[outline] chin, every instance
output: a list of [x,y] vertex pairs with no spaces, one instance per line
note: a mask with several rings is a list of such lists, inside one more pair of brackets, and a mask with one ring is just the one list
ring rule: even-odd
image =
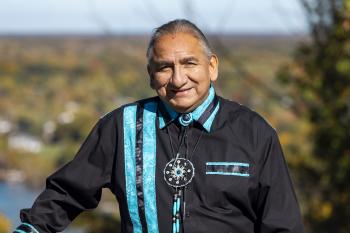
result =
[[182,113],[191,111],[193,110],[192,107],[194,105],[188,104],[171,104],[172,108],[178,112]]

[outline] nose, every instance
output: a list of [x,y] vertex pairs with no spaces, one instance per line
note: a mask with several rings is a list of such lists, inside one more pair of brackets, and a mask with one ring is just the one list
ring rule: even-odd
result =
[[173,69],[173,73],[170,81],[173,87],[178,88],[182,87],[183,86],[187,83],[188,79],[187,76],[183,70],[180,65],[175,65]]

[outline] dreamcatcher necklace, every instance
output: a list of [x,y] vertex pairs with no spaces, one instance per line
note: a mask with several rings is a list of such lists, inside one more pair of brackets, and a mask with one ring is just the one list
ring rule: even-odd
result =
[[[183,212],[185,212],[185,202],[183,194],[183,188],[187,186],[191,182],[195,175],[195,169],[191,159],[197,147],[202,136],[204,131],[202,131],[197,141],[191,154],[188,154],[188,138],[187,140],[188,127],[193,121],[191,113],[187,113],[189,114],[184,114],[179,117],[179,121],[181,125],[181,135],[180,144],[177,153],[175,154],[173,143],[169,132],[169,128],[167,126],[167,132],[168,134],[172,152],[174,158],[169,161],[166,165],[164,169],[164,178],[167,184],[175,189],[173,197],[172,222],[172,233],[179,233],[180,229],[180,217],[181,197],[183,200]],[[180,150],[185,143],[185,156],[181,158]]]

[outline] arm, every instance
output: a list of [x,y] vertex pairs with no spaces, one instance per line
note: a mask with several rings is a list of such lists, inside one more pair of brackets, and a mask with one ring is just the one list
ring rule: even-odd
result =
[[262,233],[303,233],[303,226],[301,218],[299,206],[297,200],[284,156],[276,133],[274,130],[265,148],[265,155],[260,172],[259,184],[260,190],[258,200],[258,211],[259,221],[257,225],[257,232]]
[[23,224],[19,226],[15,232],[34,232],[47,233],[63,231],[71,221],[83,211],[95,208],[99,203],[101,196],[102,188],[111,186],[111,179],[116,143],[116,127],[112,120],[105,119],[101,119],[95,126],[76,155],[74,159],[56,172],[47,178],[45,190],[40,194],[30,209],[23,209],[20,214]]

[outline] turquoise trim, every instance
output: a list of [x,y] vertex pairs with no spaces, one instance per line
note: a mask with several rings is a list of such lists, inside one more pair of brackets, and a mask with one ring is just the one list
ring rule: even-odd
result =
[[208,96],[202,104],[195,109],[192,113],[193,119],[197,121],[201,116],[205,110],[213,100],[215,95],[214,87],[212,85],[209,90],[209,92]]
[[39,233],[39,231],[37,231],[35,227],[32,225],[28,223],[24,223],[26,222],[22,223],[22,224],[27,226],[31,228],[35,233]]
[[175,119],[178,115],[178,113],[165,103],[164,104],[164,105],[167,111],[170,116],[171,120]]
[[143,117],[143,185],[145,208],[145,213],[147,225],[148,233],[159,233],[158,226],[156,198],[155,178],[156,170],[156,120],[157,102],[150,102],[145,104],[144,108]]
[[180,224],[179,219],[177,219],[176,222],[176,232],[179,232]]
[[133,233],[142,233],[142,228],[139,215],[138,208],[137,200],[136,181],[136,164],[135,157],[136,135],[136,114],[137,108],[136,104],[131,106],[124,107],[123,118],[124,140],[124,157],[125,175],[126,189],[127,201],[129,213],[133,226]]
[[249,174],[239,173],[222,172],[206,172],[206,174],[215,175],[227,175],[238,176],[247,177],[251,176]]
[[159,117],[159,128],[161,129],[165,127],[165,122],[163,117],[160,112]]
[[16,229],[14,232],[23,233],[27,233],[24,231]]
[[206,165],[231,165],[242,166],[249,167],[249,164],[248,163],[232,162],[206,162]]
[[210,132],[211,126],[216,115],[219,109],[219,107],[220,103],[219,102],[210,116],[207,120],[203,125],[204,128],[209,132]]
[[[163,103],[170,117],[171,121],[173,121],[179,114],[170,107],[164,102]],[[165,123],[164,117],[163,117],[161,113],[159,115],[159,127],[160,129],[164,128],[166,124]]]

